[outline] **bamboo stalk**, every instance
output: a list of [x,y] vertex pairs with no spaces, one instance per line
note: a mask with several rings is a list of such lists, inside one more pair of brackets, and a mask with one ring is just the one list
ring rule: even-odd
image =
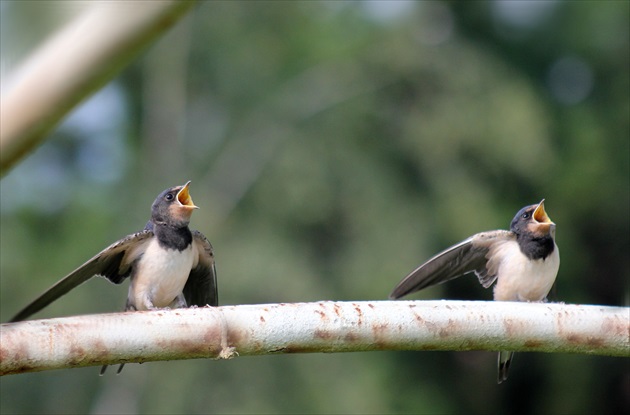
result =
[[71,22],[39,48],[9,79],[3,86],[3,94],[0,103],[0,172],[3,176],[17,161],[34,149],[57,124],[80,102],[111,79],[148,44],[174,24],[193,5],[194,1],[166,0],[162,1],[133,1],[117,2],[99,1]]

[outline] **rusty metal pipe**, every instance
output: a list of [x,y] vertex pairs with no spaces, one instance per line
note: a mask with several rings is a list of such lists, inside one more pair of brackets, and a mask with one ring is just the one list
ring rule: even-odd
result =
[[92,315],[19,322],[0,325],[0,375],[65,368],[134,362],[199,358],[229,358],[240,356],[285,353],[373,351],[378,350],[503,350],[593,354],[626,357],[630,355],[630,309],[626,307],[540,303],[442,301],[393,301],[324,302],[226,306]]

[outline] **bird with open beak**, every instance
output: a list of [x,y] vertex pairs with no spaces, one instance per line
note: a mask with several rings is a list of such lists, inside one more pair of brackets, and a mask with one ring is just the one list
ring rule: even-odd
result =
[[192,231],[188,228],[192,213],[196,209],[189,192],[190,181],[184,185],[169,188],[160,193],[152,205],[150,219],[142,231],[129,235],[112,244],[58,282],[16,314],[10,321],[15,322],[28,318],[71,290],[94,276],[101,276],[116,284],[122,283],[126,278],[130,278],[130,282],[125,310],[151,310],[161,308],[181,308],[191,306],[218,306],[217,281],[213,248],[203,234],[197,231]]
[[[439,253],[414,270],[397,285],[390,295],[390,299],[397,299],[430,286],[442,283],[473,271],[485,289],[496,283],[494,289],[494,301],[505,301],[540,302],[545,300],[555,282],[559,267],[559,251],[555,241],[555,225],[546,213],[543,200],[539,204],[523,207],[511,221],[510,231],[498,230],[479,233]],[[498,384],[506,380],[513,352],[503,351],[498,354]]]

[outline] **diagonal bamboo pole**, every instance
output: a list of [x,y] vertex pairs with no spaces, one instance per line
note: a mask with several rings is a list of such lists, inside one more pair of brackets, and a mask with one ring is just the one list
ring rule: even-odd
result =
[[0,174],[4,175],[22,156],[33,150],[58,123],[80,102],[111,79],[147,45],[170,27],[193,6],[194,1],[185,0],[141,1],[135,0],[122,2],[97,1],[43,45],[3,84],[3,92],[0,104]]
[[593,354],[630,357],[630,309],[625,307],[536,303],[441,301],[400,301],[326,302],[227,306],[79,316],[4,324],[0,326],[0,375],[56,369],[131,362],[201,358],[219,359],[240,356],[286,353],[374,351],[381,350],[503,350]]

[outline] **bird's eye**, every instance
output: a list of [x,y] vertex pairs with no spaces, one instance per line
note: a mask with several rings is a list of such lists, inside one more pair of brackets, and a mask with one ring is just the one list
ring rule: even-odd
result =
[[522,218],[524,219],[528,219],[530,217],[530,213],[527,212],[527,213],[522,214]]
[[166,193],[165,199],[168,201],[170,201],[174,199],[174,195],[172,193],[168,193],[167,195]]

